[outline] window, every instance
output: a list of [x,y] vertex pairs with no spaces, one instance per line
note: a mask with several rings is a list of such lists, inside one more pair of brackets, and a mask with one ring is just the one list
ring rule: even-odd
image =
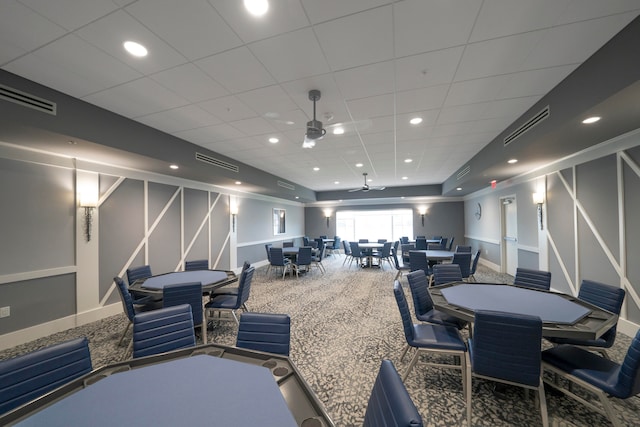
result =
[[371,241],[376,241],[379,239],[386,239],[389,241],[399,240],[400,236],[413,236],[413,211],[410,209],[397,209],[393,210],[361,211],[336,211],[336,229],[337,235],[344,239],[351,241],[357,241],[360,239],[367,239]]

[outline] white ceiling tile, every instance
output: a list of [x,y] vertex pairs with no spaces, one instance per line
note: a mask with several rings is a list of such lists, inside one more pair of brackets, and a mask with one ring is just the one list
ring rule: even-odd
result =
[[400,57],[410,55],[463,45],[467,42],[482,1],[478,0],[451,0],[447,1],[423,0],[406,0],[394,4],[395,52],[396,57]]
[[450,88],[444,106],[454,106],[489,101],[495,99],[499,95],[503,88],[511,79],[511,75],[501,75],[482,78],[453,83]]
[[228,95],[230,93],[209,76],[191,63],[182,65],[154,74],[150,77],[170,90],[182,96],[188,100],[195,103],[206,100]]
[[[391,6],[387,6],[349,16],[317,25],[314,29],[332,70],[336,71],[358,66],[389,60],[393,58],[393,39],[391,18],[392,14]],[[359,31],[352,31],[355,27]]]
[[398,92],[396,96],[396,112],[400,114],[407,113],[416,112],[438,108],[442,106],[446,97],[448,85],[439,85],[415,90]]
[[313,0],[302,0],[303,6],[311,22],[315,24],[360,12],[380,6],[392,3],[394,1],[384,0],[351,0],[347,1],[341,0],[325,0],[321,1]]
[[[227,124],[221,124],[183,131],[174,133],[175,135],[186,140],[208,147],[210,144],[221,141],[225,141],[237,138],[243,138],[246,136],[233,127]],[[225,154],[220,151],[214,150],[222,154]]]
[[486,103],[479,103],[477,104],[465,105],[443,108],[438,119],[438,124],[448,124],[478,120],[485,117],[485,108],[487,107]]
[[73,0],[58,0],[54,1],[46,0],[20,0],[21,2],[45,17],[49,20],[69,30],[74,30],[91,22],[117,9],[117,5],[110,1],[100,0],[85,0],[81,1]]
[[[100,19],[78,30],[76,34],[88,42],[101,49],[135,69],[143,73],[154,73],[186,62],[186,58],[171,47],[124,11],[119,10]],[[123,44],[127,40],[135,41],[144,45],[149,52],[147,56],[143,58],[134,57],[125,51]]]
[[174,0],[140,0],[126,8],[128,12],[190,60],[194,60],[237,47],[243,44],[241,40],[206,0],[182,0],[178,2]]
[[231,125],[246,135],[251,136],[261,135],[269,133],[275,133],[276,129],[266,120],[260,117],[255,117],[253,118],[245,119],[229,123]]
[[342,95],[346,100],[355,99],[391,93],[395,90],[394,64],[392,60],[379,63],[353,68],[335,73],[335,78]]
[[246,43],[247,43],[285,33],[308,26],[309,22],[299,1],[300,0],[280,0],[270,2],[268,13],[262,17],[255,17],[249,14],[243,6],[242,2],[235,0],[216,0],[211,3],[223,18],[241,38]]
[[[45,85],[56,88],[60,91],[76,97],[81,97],[139,78],[141,74],[128,66],[79,38],[73,34],[69,34],[9,64],[5,69]],[[47,73],[41,73],[42,69],[46,69]]]
[[483,103],[485,106],[485,112],[482,118],[493,118],[508,117],[514,120],[526,111],[538,101],[543,96],[532,96],[526,97],[509,99],[492,101],[493,102]]
[[326,73],[331,71],[313,31],[309,28],[303,29],[280,35],[253,43],[249,47],[252,52],[278,82],[284,82],[303,78]]
[[228,96],[204,102],[197,104],[202,108],[217,117],[226,122],[239,120],[257,116],[256,112],[254,111],[241,101],[235,96]]
[[563,14],[572,0],[485,0],[479,14],[469,41],[473,42],[491,39],[546,28],[553,26],[559,15]]
[[0,42],[0,64],[4,64],[13,59],[21,55],[39,47],[65,34],[65,30],[36,13],[32,10],[14,0],[5,0],[0,3]]
[[393,94],[389,94],[385,95],[382,95],[354,100],[347,101],[348,108],[355,120],[361,120],[374,118],[384,116],[390,116],[395,113],[394,102],[394,98]]
[[581,0],[571,2],[564,12],[557,17],[556,25],[588,20],[605,16],[632,11],[640,12],[640,5],[637,0],[609,0],[605,2],[598,0]]
[[219,124],[220,120],[215,117],[211,114],[194,105],[189,105],[152,114],[136,118],[136,120],[147,125],[164,131],[168,133],[174,133],[186,130]]
[[406,90],[429,86],[445,84],[452,82],[456,70],[461,59],[464,47],[456,47],[454,48],[444,49],[432,52],[400,58],[395,61],[396,85],[396,90]]
[[[195,64],[212,77],[224,87],[228,90],[233,93],[243,92],[262,87],[272,85],[275,81],[268,72],[253,55],[247,47],[240,47],[196,61]],[[246,72],[241,72],[241,70],[246,70]]]
[[174,108],[185,105],[188,103],[185,99],[178,96],[149,78],[143,78],[98,92],[83,98],[86,101],[107,109],[113,111],[117,111],[121,114],[127,117],[136,117],[143,116],[157,112]]
[[270,86],[242,93],[237,95],[240,100],[247,105],[251,105],[255,112],[268,118],[279,118],[281,113],[289,112],[296,109],[296,105],[286,92],[279,85]]
[[274,127],[281,131],[304,129],[308,120],[306,113],[301,110],[297,109],[291,111],[280,113],[265,115],[262,116],[270,121]]
[[509,75],[507,80],[498,94],[496,94],[498,98],[513,98],[525,96],[545,94],[559,83],[571,73],[577,67],[574,65],[563,66],[520,72]]
[[368,119],[362,129],[358,128],[361,134],[364,135],[388,131],[393,131],[395,124],[395,118],[392,114],[387,116],[377,117],[376,118]]

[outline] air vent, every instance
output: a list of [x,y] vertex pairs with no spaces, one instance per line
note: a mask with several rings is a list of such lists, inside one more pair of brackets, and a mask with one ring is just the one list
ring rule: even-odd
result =
[[459,172],[458,172],[457,176],[457,180],[459,180],[465,176],[470,172],[470,167],[471,166],[467,165]]
[[0,84],[0,99],[11,102],[49,114],[56,115],[56,103],[18,90],[10,87],[6,86]]
[[526,122],[504,138],[504,145],[506,146],[540,123],[544,120],[549,117],[550,113],[550,109],[547,105],[546,107]]
[[195,155],[196,160],[218,167],[231,171],[235,172],[239,172],[239,166],[224,161],[219,159],[214,158],[204,154],[196,152]]
[[277,181],[277,185],[284,188],[291,190],[295,190],[295,186],[289,183],[284,182],[280,181]]

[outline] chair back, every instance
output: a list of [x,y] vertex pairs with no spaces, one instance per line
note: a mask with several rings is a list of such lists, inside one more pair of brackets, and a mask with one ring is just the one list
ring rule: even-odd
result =
[[[624,289],[598,282],[589,280],[583,280],[578,294],[578,298],[601,308],[615,314],[620,314],[622,306],[626,293]],[[607,346],[612,345],[615,339],[617,328],[617,323],[600,337],[606,342]]]
[[383,258],[387,258],[391,256],[391,249],[393,245],[393,242],[385,242],[382,249],[381,248],[380,256]]
[[351,255],[352,254],[350,242],[346,240],[343,240],[342,242],[344,251],[347,256]]
[[431,271],[429,267],[427,258],[425,253],[416,250],[414,251],[409,251],[409,258],[410,270],[411,272],[419,270],[423,271],[425,275],[430,275]]
[[477,268],[478,263],[481,251],[479,249],[474,255],[472,264],[471,266],[470,275],[475,275]]
[[325,254],[326,246],[323,242],[320,246],[320,248],[317,253],[316,260],[321,262],[324,258]]
[[134,317],[133,325],[133,358],[143,357],[183,348],[192,347],[196,345],[194,327],[190,304],[183,304],[177,306],[167,307],[139,314]]
[[[426,239],[426,236],[424,235],[418,235],[415,237],[417,241],[417,239]],[[438,237],[439,240],[442,237]]]
[[402,321],[403,325],[403,329],[407,343],[411,345],[414,339],[414,332],[412,319],[408,304],[403,290],[400,282],[396,280],[394,283],[394,294],[398,307]]
[[471,262],[471,252],[464,252],[460,253],[456,252],[453,257],[452,264],[458,264],[459,266],[462,277],[464,279],[468,278],[470,274]]
[[241,268],[241,273],[248,269],[248,268],[252,266],[251,265],[246,259],[243,263],[242,270]]
[[282,246],[283,248],[286,247],[294,247],[294,242],[292,241],[287,241],[283,242]]
[[452,247],[453,247],[453,243],[455,239],[455,236],[452,236],[446,249],[446,250],[451,251]]
[[383,244],[387,242],[387,239],[379,239],[378,238],[377,243],[381,243]]
[[328,238],[327,235],[320,235],[319,238],[322,239],[326,239]]
[[289,356],[290,346],[290,317],[285,314],[279,314],[246,312],[242,314],[240,318],[236,343],[236,347],[238,347]]
[[427,277],[422,270],[418,270],[407,274],[407,279],[409,283],[414,305],[414,310],[417,317],[424,315],[433,310],[434,306],[428,290],[429,285]]
[[525,287],[538,290],[549,290],[550,288],[551,272],[521,268],[517,268],[514,281],[514,285]]
[[355,258],[361,258],[362,256],[361,250],[358,242],[350,242],[350,247],[352,256]]
[[334,240],[332,249],[335,250],[339,250],[341,245],[341,240],[339,236],[334,236]]
[[126,269],[127,278],[129,285],[133,284],[136,280],[141,279],[147,278],[153,276],[149,265],[144,265],[142,266],[134,267]]
[[267,254],[268,260],[271,264],[271,254],[270,249],[272,248],[272,244],[265,244],[265,249]]
[[458,264],[437,264],[433,266],[433,282],[434,286],[439,286],[447,283],[454,282],[458,282],[463,280],[463,279],[460,267]]
[[438,243],[429,243],[427,246],[427,250],[445,250],[445,248],[442,244]]
[[432,240],[441,240],[442,238],[442,236],[434,235],[433,237],[432,235]]
[[440,242],[441,247],[442,245],[443,250],[446,250],[447,246],[448,238],[442,238]]
[[621,392],[621,396],[630,397],[640,393],[640,329],[633,339],[625,357],[620,367],[616,388]]
[[478,310],[475,314],[473,337],[470,341],[469,355],[472,359],[473,372],[481,375],[536,387],[540,384],[541,360],[542,320],[536,316],[482,310]]
[[308,236],[303,236],[303,246],[309,246],[309,241],[310,241]]
[[400,237],[400,240],[401,244],[407,244],[409,243],[409,239],[408,236],[404,236]]
[[367,239],[359,239],[359,241],[357,242],[362,243],[369,243],[369,240]]
[[92,371],[92,365],[87,337],[83,337],[50,346],[19,356],[6,360],[0,361],[0,415],[41,396]]
[[418,250],[425,250],[427,249],[427,245],[426,238],[416,238],[415,245],[415,249]]
[[285,266],[286,263],[282,248],[275,247],[271,247],[270,250],[270,264],[274,266]]
[[403,244],[400,246],[402,254],[403,262],[408,263],[409,261],[409,253],[410,251],[415,249],[415,245],[407,243],[408,244]]
[[410,427],[418,427],[423,426],[423,421],[418,411],[400,377],[396,369],[390,360],[383,360],[377,376],[368,402],[364,420],[363,427],[383,427],[387,426]]
[[303,247],[299,248],[298,253],[296,260],[296,265],[301,266],[310,265],[312,261],[312,249],[309,245],[309,247]]
[[238,287],[238,296],[234,309],[238,309],[244,305],[248,299],[250,295],[250,289],[255,270],[255,267],[250,267],[242,273],[240,279]]
[[209,268],[209,264],[208,260],[204,259],[202,260],[197,260],[185,261],[185,271],[204,270],[210,269]]
[[472,251],[472,247],[469,245],[456,245],[455,253],[471,253]]
[[194,326],[202,325],[203,321],[202,286],[201,282],[192,282],[190,283],[182,283],[166,285],[163,289],[163,307],[169,307],[184,304],[190,304]]
[[125,283],[120,277],[116,276],[113,280],[116,283],[123,307],[123,311],[131,322],[135,315],[135,310],[133,304],[133,300],[131,295]]

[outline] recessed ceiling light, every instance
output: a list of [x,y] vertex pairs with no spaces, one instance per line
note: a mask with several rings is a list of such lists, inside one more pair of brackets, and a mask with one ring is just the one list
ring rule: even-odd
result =
[[272,137],[268,139],[269,142],[274,144],[279,142],[279,139],[275,137]]
[[415,125],[422,123],[423,119],[420,117],[415,117],[409,120],[410,124]]
[[334,184],[338,184],[341,182],[338,181],[334,181]]
[[243,183],[240,181],[236,181],[235,183],[236,185],[240,185]]
[[369,179],[368,177],[367,182],[372,182],[373,181],[370,177]]
[[345,132],[344,128],[340,127],[337,127],[333,129],[333,134],[336,135],[341,135],[345,133]]
[[261,16],[265,14],[268,10],[269,4],[267,0],[244,0],[244,6],[252,15],[257,16]]
[[285,121],[284,123],[288,125],[293,125],[296,123],[292,121]]
[[132,55],[138,57],[145,57],[148,53],[147,49],[142,45],[136,42],[132,41],[126,41],[123,45],[126,50]]
[[589,124],[594,123],[600,120],[601,118],[602,117],[594,116],[592,117],[587,118],[582,121],[583,124]]
[[295,196],[295,199],[299,199],[299,196]]
[[354,165],[359,168],[364,166],[363,165],[362,163],[358,163]]
[[457,187],[456,189],[457,191],[461,191],[463,189],[461,187]]
[[314,171],[318,171],[321,169],[318,167],[314,167],[313,169]]
[[413,160],[410,158],[408,158],[403,161],[406,163],[411,163]]
[[179,169],[179,166],[175,164],[172,164],[168,167],[171,167],[169,168],[175,170]]
[[409,179],[408,178],[407,176],[404,176],[400,179],[405,180]]
[[509,159],[508,162],[510,164],[514,164],[518,162],[518,160],[514,158],[513,159]]
[[401,196],[401,199],[405,199],[405,196]]

